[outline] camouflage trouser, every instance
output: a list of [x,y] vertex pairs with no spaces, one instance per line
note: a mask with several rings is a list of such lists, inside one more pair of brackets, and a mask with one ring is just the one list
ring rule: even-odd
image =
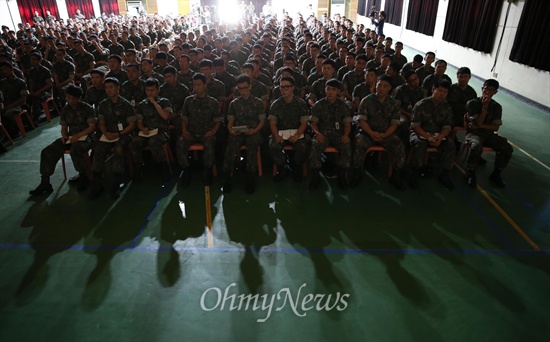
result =
[[[414,168],[418,168],[422,166],[424,162],[427,149],[430,145],[426,139],[421,139],[416,133],[412,133],[410,139],[412,149],[412,153],[411,164]],[[452,168],[455,155],[456,152],[454,142],[447,138],[441,142],[437,149],[440,155],[440,161],[444,169],[450,170]]]
[[258,133],[253,135],[249,135],[241,134],[236,136],[232,135],[229,135],[227,142],[223,168],[224,172],[232,172],[234,168],[235,158],[236,152],[242,145],[246,145],[247,149],[247,163],[246,168],[247,172],[257,172],[257,153],[259,146],[262,142],[262,136]]
[[465,143],[470,146],[470,153],[467,162],[467,166],[474,169],[477,165],[482,153],[484,146],[490,147],[494,149],[496,153],[495,168],[504,169],[511,158],[513,151],[513,147],[508,143],[507,139],[495,133],[479,134],[471,133],[467,133],[465,137]]
[[168,132],[162,132],[159,130],[158,134],[151,137],[146,137],[136,136],[129,145],[129,149],[132,155],[133,160],[135,164],[141,165],[142,161],[142,149],[145,147],[149,147],[152,155],[153,161],[158,163],[162,162],[166,162],[166,156],[163,150],[163,145],[169,141]]
[[20,106],[13,108],[1,114],[1,121],[8,131],[9,131],[10,135],[13,133],[18,132],[18,130],[16,122],[16,117],[22,109],[22,108],[23,107]]
[[205,168],[211,168],[215,161],[215,137],[211,137],[205,138],[204,135],[190,135],[190,137],[186,138],[182,136],[179,137],[176,146],[176,155],[179,163],[182,168],[189,167],[188,150],[190,146],[196,143],[200,143],[204,145],[203,158],[203,164]]
[[32,116],[37,120],[39,116],[42,109],[42,102],[43,102],[50,97],[50,93],[46,92],[42,93],[37,96],[28,96],[27,99],[27,103],[29,103],[31,108],[32,114]]
[[292,145],[294,149],[294,159],[292,165],[297,166],[301,166],[306,160],[308,156],[309,150],[309,141],[305,138],[299,139],[293,144],[288,141],[284,141],[279,143],[274,140],[272,135],[270,137],[269,148],[271,157],[276,165],[281,166],[286,163],[286,155],[282,148],[286,145]]
[[41,151],[40,170],[41,175],[46,176],[51,176],[54,172],[57,162],[63,157],[64,153],[67,149],[70,149],[70,154],[75,168],[80,174],[84,174],[86,171],[86,155],[93,145],[87,141],[78,141],[75,143],[69,145],[63,143],[60,137]]
[[375,145],[384,147],[389,154],[394,168],[399,169],[403,167],[405,159],[405,149],[401,139],[397,135],[393,134],[380,142],[375,142],[367,134],[357,134],[355,138],[355,143],[353,165],[354,168],[361,168],[364,162],[367,149],[372,146]]
[[341,133],[335,131],[333,132],[328,132],[324,135],[325,139],[323,142],[319,142],[315,137],[312,141],[312,144],[309,161],[310,167],[313,169],[320,169],[322,165],[321,156],[325,149],[330,145],[334,147],[339,151],[338,166],[341,168],[349,168],[351,163],[351,142],[347,144],[342,143],[341,139],[342,135]]
[[114,173],[124,173],[125,169],[125,162],[126,152],[132,140],[132,136],[125,135],[120,138],[119,141],[112,143],[99,141],[94,148],[94,157],[92,163],[92,171],[100,173],[104,171],[104,166],[107,156],[112,149],[113,153],[111,161],[112,169]]
[[396,130],[394,134],[398,136],[401,140],[407,150],[409,150],[408,149],[410,145],[410,137],[411,133],[410,128],[410,119],[407,118],[403,116],[401,116],[400,124],[398,125]]

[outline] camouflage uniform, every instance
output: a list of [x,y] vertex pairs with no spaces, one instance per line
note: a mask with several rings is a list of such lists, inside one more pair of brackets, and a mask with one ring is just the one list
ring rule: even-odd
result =
[[[42,176],[51,176],[54,172],[56,164],[63,156],[65,151],[70,148],[70,153],[75,169],[81,174],[86,173],[86,162],[85,156],[93,145],[93,134],[90,134],[86,140],[82,141],[78,141],[72,144],[64,144],[61,137],[41,151],[40,168],[40,172]],[[76,109],[73,108],[67,104],[61,111],[60,118],[60,125],[68,127],[69,137],[87,129],[90,123],[96,123],[95,113],[92,107],[88,104],[83,102],[79,102]]]
[[463,127],[464,123],[464,116],[467,112],[466,106],[468,102],[473,99],[477,98],[477,94],[475,90],[469,85],[463,90],[459,87],[458,83],[454,83],[451,87],[448,92],[447,101],[451,106],[453,114],[453,127]]
[[[504,169],[508,164],[513,152],[511,144],[506,139],[495,132],[487,129],[480,128],[476,129],[468,128],[465,138],[465,143],[469,145],[471,149],[469,157],[467,162],[468,168],[472,169],[476,167],[481,156],[484,145],[494,149],[496,153],[495,166],[496,169]],[[492,99],[487,109],[487,113],[483,124],[498,125],[502,125],[502,106]],[[468,101],[467,105],[468,121],[473,123],[482,111],[482,106],[481,97]]]
[[222,74],[215,74],[214,77],[225,85],[225,91],[226,89],[225,95],[228,96],[233,92],[233,90],[236,86],[236,80],[234,76],[226,72]]
[[172,105],[174,112],[180,112],[186,99],[189,95],[189,88],[185,85],[183,83],[177,82],[176,86],[171,86],[166,83],[161,86],[160,89],[159,96],[168,99]]
[[[282,98],[277,99],[271,106],[270,110],[269,121],[276,121],[278,130],[298,129],[302,122],[307,122],[309,118],[307,106],[304,100],[295,95],[289,104]],[[298,140],[293,144],[294,152],[294,167],[300,167],[306,160],[309,150],[309,142],[305,137]],[[284,141],[279,143],[270,135],[270,153],[273,160],[279,167],[285,164],[286,158],[283,149],[284,145],[293,145],[288,141]]]
[[207,83],[207,92],[208,96],[215,98],[220,103],[225,101],[226,99],[226,94],[225,85],[220,81],[212,77],[210,81],[210,82]]
[[[267,88],[264,84],[259,81],[255,79],[253,79],[251,85],[251,87],[250,92],[251,96],[256,97],[262,100],[263,101],[269,101],[269,93]],[[241,96],[240,95],[239,89],[235,89],[235,97]]]
[[[58,62],[54,63],[52,67],[52,75],[56,75],[59,82],[61,83],[68,79],[71,73],[75,73],[75,65],[67,60],[65,60]],[[54,96],[59,97],[64,104],[65,101],[65,92],[68,87],[72,82],[60,88],[54,89]]]
[[370,90],[370,86],[365,83],[367,82],[363,82],[357,85],[356,85],[354,89],[353,88],[352,98],[354,102],[357,98],[360,101],[370,94],[371,94]]
[[145,81],[140,79],[136,85],[129,81],[123,83],[120,89],[120,96],[128,100],[133,107],[137,107],[138,104],[146,98],[145,85]]
[[343,76],[342,82],[344,86],[344,90],[345,90],[351,93],[358,84],[362,83],[365,79],[365,74],[364,70],[361,74],[357,74],[355,70],[352,70],[347,73]]
[[[411,128],[420,127],[428,133],[438,133],[445,128],[451,130],[452,120],[452,111],[450,105],[445,101],[436,106],[433,102],[431,96],[416,103],[413,109],[413,114]],[[411,163],[413,167],[418,168],[422,166],[424,161],[427,148],[430,147],[428,140],[421,138],[416,132],[412,131],[410,137],[410,141],[412,149],[412,156]],[[448,170],[452,168],[455,152],[454,142],[447,138],[441,141],[440,145],[437,147],[443,168]]]
[[426,76],[422,83],[422,87],[426,92],[428,96],[432,96],[432,91],[433,85],[442,80],[446,80],[450,83],[452,83],[452,81],[448,75],[444,74],[440,76],[433,73],[433,74]]
[[[162,118],[155,107],[146,99],[138,104],[136,112],[137,120],[142,120],[144,126],[150,130],[159,128],[156,135],[149,137],[136,136],[130,144],[129,148],[135,163],[139,166],[142,162],[142,150],[146,145],[150,148],[154,161],[158,163],[167,161],[162,146],[169,141],[168,128],[168,121]],[[156,100],[160,107],[169,113],[173,112],[170,101],[168,99],[157,97]]]
[[[399,125],[399,102],[392,97],[388,96],[383,103],[379,101],[375,94],[370,94],[361,101],[358,111],[359,119],[365,120],[373,131],[383,133],[393,124]],[[397,169],[402,169],[405,159],[405,150],[402,141],[394,133],[380,142],[373,141],[371,137],[361,129],[355,138],[354,163],[354,168],[361,168],[364,162],[367,149],[373,145],[378,145],[384,147],[390,155],[393,166]]]
[[314,102],[325,97],[326,96],[325,91],[325,84],[327,80],[323,77],[313,82],[309,89],[309,98],[307,99],[313,99]]
[[215,136],[205,138],[204,136],[208,131],[212,130],[215,124],[222,121],[222,118],[217,100],[212,97],[208,96],[201,98],[196,95],[186,97],[181,114],[181,120],[187,122],[187,129],[190,133],[189,137],[180,136],[176,146],[176,153],[178,161],[181,167],[185,168],[189,166],[188,157],[188,150],[190,146],[196,143],[200,143],[204,145],[203,164],[205,168],[211,168],[215,161]]
[[196,73],[192,70],[189,70],[189,73],[185,74],[183,74],[180,72],[178,72],[177,77],[177,81],[185,85],[191,90],[193,89],[193,86],[192,79],[195,74]]
[[[42,88],[48,84],[52,85],[52,75],[50,70],[41,64],[38,68],[30,68],[29,74],[28,81],[36,90]],[[29,96],[29,101],[31,104],[33,115],[36,119],[39,116],[41,108],[41,103],[51,96],[51,89],[49,89],[36,96]]]
[[89,69],[90,65],[91,62],[95,62],[94,56],[90,53],[85,51],[84,53],[80,53],[76,54],[75,59],[76,71],[77,73],[81,73]]
[[[397,87],[396,89],[394,98],[399,101],[401,108],[406,111],[412,113],[413,108],[416,103],[421,100],[425,97],[425,92],[420,86],[412,90],[408,87],[407,83]],[[396,134],[402,139],[403,143],[407,146],[409,145],[410,135],[410,119],[404,115],[400,115],[400,124],[397,129]]]
[[100,103],[104,100],[108,98],[104,88],[103,87],[99,88],[99,89],[93,86],[91,86],[86,92],[82,101],[87,103],[97,109]]
[[153,78],[158,80],[160,85],[164,84],[164,77],[160,74],[156,72],[153,72],[151,76],[149,76],[145,74],[141,74],[140,79],[144,81],[146,81],[150,78]]
[[[101,102],[97,108],[98,120],[104,120],[107,131],[111,133],[118,133],[126,128],[128,124],[137,120],[134,110],[129,101],[119,96],[118,102],[114,103],[110,99],[106,99]],[[131,134],[125,134],[119,138],[117,142],[108,142],[98,141],[94,149],[94,156],[92,164],[92,172],[103,172],[103,168],[107,155],[112,148],[114,152],[112,162],[112,166],[113,172],[121,174],[125,172],[125,154],[132,139]]]
[[[24,96],[28,96],[29,92],[25,80],[17,77],[12,78],[14,79],[6,78],[0,79],[0,90],[3,94],[4,99],[3,102],[4,106],[8,105],[20,99]],[[20,105],[6,112],[2,113],[2,119],[5,119],[8,127],[15,127],[15,117],[22,109],[21,105]]]
[[312,146],[310,156],[310,166],[314,169],[321,169],[321,155],[329,145],[334,146],[339,152],[339,159],[338,163],[341,168],[349,168],[351,160],[351,143],[345,144],[340,141],[344,133],[344,124],[352,122],[351,108],[345,102],[337,98],[335,103],[329,104],[325,97],[315,103],[312,108],[311,117],[311,121],[317,123],[319,132],[325,136],[325,140],[321,143],[314,138],[312,142]]
[[128,81],[128,77],[126,71],[125,71],[121,69],[118,73],[113,73],[115,72],[110,71],[105,74],[105,78],[110,77],[116,78],[119,82],[120,86],[121,85],[127,81]]
[[[251,135],[247,135],[243,133],[239,135],[229,135],[225,154],[223,171],[227,173],[233,172],[236,153],[240,146],[246,145],[247,149],[247,165],[246,167],[248,172],[257,172],[257,153],[259,146],[262,142],[261,132]],[[260,99],[251,95],[247,101],[241,97],[235,99],[230,103],[227,117],[228,121],[233,121],[235,126],[246,126],[250,129],[256,128],[261,120],[266,119],[263,103]]]

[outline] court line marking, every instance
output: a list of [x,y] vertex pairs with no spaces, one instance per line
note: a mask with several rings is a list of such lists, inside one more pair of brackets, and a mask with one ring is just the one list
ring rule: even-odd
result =
[[321,249],[292,248],[248,247],[218,247],[214,248],[200,247],[188,247],[172,246],[168,247],[152,246],[108,246],[62,245],[43,245],[31,246],[27,244],[0,244],[0,249],[35,249],[33,250],[48,249],[79,250],[123,250],[166,251],[175,250],[183,252],[236,252],[241,253],[247,251],[270,253],[295,254],[301,253],[344,254],[406,254],[429,255],[447,254],[458,255],[550,255],[550,250],[499,250],[467,249],[463,250],[457,249],[437,249],[433,250],[423,249]]
[[207,228],[207,234],[208,248],[213,248],[214,246],[213,242],[212,225],[211,201],[210,194],[210,189],[209,185],[204,187],[205,199],[206,218]]
[[41,161],[39,160],[0,160],[0,163],[38,163]]
[[[496,202],[484,189],[480,184],[477,184],[477,189],[493,206],[508,222],[525,240],[535,251],[542,251],[539,247],[520,227]],[[458,168],[463,175],[467,175],[466,170],[462,168],[462,166],[455,162],[456,167]]]
[[507,141],[514,147],[523,153],[536,162],[545,168],[549,171],[550,171],[550,167],[545,164],[532,155],[521,148],[509,140]]

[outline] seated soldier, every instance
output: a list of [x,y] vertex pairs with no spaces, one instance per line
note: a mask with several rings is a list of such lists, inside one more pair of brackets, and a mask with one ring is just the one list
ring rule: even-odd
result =
[[159,80],[152,78],[147,80],[145,85],[147,98],[139,103],[136,110],[137,122],[137,126],[139,133],[130,144],[129,149],[132,155],[134,163],[134,180],[139,181],[141,177],[142,165],[142,151],[145,146],[150,148],[152,156],[154,162],[158,164],[161,170],[162,179],[165,181],[169,179],[170,175],[169,166],[162,146],[169,141],[168,121],[173,110],[169,100],[158,96],[160,91]]
[[93,134],[96,128],[96,120],[93,108],[88,104],[81,101],[82,97],[82,90],[79,86],[70,85],[66,91],[66,98],[67,104],[61,111],[60,117],[61,131],[61,137],[45,148],[41,151],[40,166],[41,182],[38,187],[28,193],[34,196],[53,192],[53,188],[50,182],[50,177],[54,172],[56,164],[63,156],[66,150],[70,148],[70,153],[75,169],[79,172],[78,183],[78,191],[84,191],[88,185],[88,179],[86,176],[86,165],[85,156],[93,145]]
[[22,105],[24,104],[29,93],[26,82],[22,79],[17,77],[14,73],[14,68],[10,61],[0,62],[1,74],[3,78],[0,81],[0,90],[3,94],[3,107],[1,113],[1,119],[11,137],[16,137],[19,133],[16,124],[16,117],[22,109]]
[[363,170],[362,169],[366,153],[369,147],[376,145],[383,146],[389,153],[394,169],[390,181],[397,189],[402,190],[406,189],[401,177],[401,172],[405,159],[405,149],[403,143],[395,133],[400,121],[399,102],[393,98],[390,94],[392,87],[392,77],[388,75],[381,75],[377,80],[375,93],[367,96],[361,101],[358,112],[359,117],[358,121],[359,131],[355,138],[354,161],[353,159],[354,169],[353,178],[350,184],[352,187],[356,187],[362,179]]
[[440,161],[443,167],[440,175],[439,180],[447,189],[451,190],[455,187],[449,176],[450,170],[452,169],[455,153],[455,149],[453,141],[447,137],[451,131],[452,119],[452,111],[450,106],[446,101],[447,94],[451,85],[449,81],[443,79],[434,84],[432,91],[432,96],[428,97],[417,102],[413,109],[413,113],[411,123],[412,132],[410,136],[410,140],[412,151],[412,156],[411,163],[413,169],[409,181],[410,188],[418,188],[418,183],[416,178],[420,173],[420,169],[423,165],[428,147],[436,147],[440,155]]
[[468,175],[467,182],[472,187],[476,187],[477,183],[475,169],[481,156],[484,145],[494,149],[496,153],[496,157],[494,165],[494,170],[488,179],[498,187],[505,187],[505,183],[502,179],[501,174],[503,170],[508,164],[513,152],[513,148],[506,138],[500,136],[497,132],[502,124],[502,106],[491,98],[498,92],[499,82],[493,79],[489,79],[484,82],[482,89],[482,96],[471,100],[467,104],[467,116],[468,122],[467,133],[465,137],[465,144],[469,145],[471,149],[467,163],[468,169]]
[[[270,113],[269,117],[271,134],[270,139],[270,154],[278,169],[278,173],[274,178],[275,183],[285,178],[288,174],[286,167],[286,158],[283,148],[286,144],[294,147],[294,159],[292,165],[293,176],[296,181],[301,181],[302,177],[302,165],[306,160],[309,148],[309,143],[304,134],[308,126],[309,115],[305,101],[294,94],[295,80],[291,77],[286,76],[281,78],[279,87],[281,93],[281,97],[274,101],[270,109]],[[283,132],[293,133],[290,137]]]
[[104,82],[104,88],[108,98],[102,101],[96,109],[98,120],[98,125],[102,135],[94,148],[94,157],[92,163],[92,169],[94,176],[90,197],[95,198],[102,192],[103,188],[101,180],[105,171],[104,166],[110,152],[112,150],[111,166],[114,176],[114,181],[109,190],[111,198],[118,198],[120,189],[119,185],[122,180],[125,169],[125,160],[126,152],[131,141],[137,118],[133,108],[129,101],[119,96],[120,85],[118,79],[111,77],[107,77]]
[[140,65],[137,63],[132,63],[127,65],[126,72],[127,70],[128,80],[121,85],[120,95],[130,102],[133,107],[137,107],[138,104],[146,98],[145,87],[145,80],[140,79]]
[[53,82],[51,72],[50,70],[41,64],[42,60],[42,54],[36,51],[31,54],[30,59],[32,67],[29,72],[29,86],[30,94],[29,98],[32,110],[32,114],[35,122],[38,122],[42,107],[41,105],[45,100],[51,96]]
[[339,152],[338,164],[339,168],[338,179],[340,187],[344,190],[348,189],[347,172],[350,167],[351,157],[351,147],[349,135],[351,131],[351,126],[352,118],[351,109],[343,100],[339,98],[342,85],[337,79],[332,79],[326,82],[325,90],[326,96],[316,102],[311,111],[311,127],[315,135],[312,141],[312,146],[309,161],[312,175],[312,179],[309,186],[309,190],[315,190],[319,185],[322,154],[329,145],[335,147]]
[[181,130],[182,134],[179,138],[176,147],[176,153],[179,163],[183,170],[181,181],[183,186],[187,186],[190,181],[190,173],[188,169],[189,164],[188,157],[188,148],[195,143],[201,143],[204,147],[203,159],[204,173],[204,182],[205,186],[210,186],[212,182],[212,167],[215,162],[215,142],[216,134],[221,125],[222,119],[217,100],[207,94],[207,83],[206,78],[202,73],[198,73],[193,76],[193,95],[186,98],[181,113]]
[[96,109],[98,108],[100,102],[104,100],[108,97],[105,91],[104,86],[105,73],[100,69],[95,69],[90,72],[91,78],[91,85],[86,92],[82,101],[87,103]]
[[233,100],[229,106],[227,118],[228,122],[227,127],[229,135],[224,160],[224,180],[223,191],[227,193],[232,191],[232,181],[236,152],[244,144],[247,148],[247,158],[246,169],[247,173],[245,189],[247,193],[253,193],[255,190],[254,178],[257,171],[257,153],[259,146],[262,142],[261,130],[264,125],[265,117],[265,112],[262,100],[251,95],[251,86],[252,82],[250,77],[246,75],[242,75],[237,78],[237,89],[240,95]]
[[54,88],[53,92],[56,100],[63,104],[65,103],[65,92],[69,85],[73,84],[75,75],[75,65],[66,59],[67,55],[65,48],[57,48],[55,55],[56,61],[52,67],[52,72],[54,83]]

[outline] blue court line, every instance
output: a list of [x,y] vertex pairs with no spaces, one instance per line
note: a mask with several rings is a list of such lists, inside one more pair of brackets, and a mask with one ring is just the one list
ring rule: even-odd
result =
[[535,208],[536,207],[516,191],[514,187],[510,186],[507,186],[507,190],[511,192],[514,197],[524,204],[533,215],[535,217],[545,225],[550,228],[550,221],[549,219],[544,217],[543,213],[539,210]]
[[131,244],[130,245],[132,248],[136,246],[139,238],[142,233],[150,220],[152,214],[158,205],[161,199],[169,187],[167,186],[172,182],[170,181],[163,183],[162,189],[156,199],[152,207],[148,213],[145,220],[144,221],[141,225],[137,234],[132,240]]
[[457,188],[462,196],[463,196],[470,205],[479,215],[487,224],[491,230],[504,245],[507,250],[515,250],[515,248],[509,240],[505,236],[501,228],[492,220],[484,213],[480,206],[475,203],[470,195],[465,191],[465,188],[460,182]]
[[174,250],[182,252],[235,252],[242,253],[247,251],[252,252],[292,254],[298,253],[323,254],[384,254],[429,255],[438,255],[442,254],[453,255],[550,255],[550,250],[543,250],[539,251],[531,250],[505,250],[449,249],[451,250],[440,249],[429,250],[423,249],[320,249],[292,248],[272,248],[266,247],[256,248],[234,247],[221,248],[221,247],[210,248],[206,247],[175,247],[139,246],[135,247],[131,246],[103,246],[67,245],[46,245],[32,246],[25,244],[0,244],[0,249],[32,249],[39,250],[44,249],[83,250],[90,251],[105,250],[122,251],[126,250],[161,251],[167,251]]

